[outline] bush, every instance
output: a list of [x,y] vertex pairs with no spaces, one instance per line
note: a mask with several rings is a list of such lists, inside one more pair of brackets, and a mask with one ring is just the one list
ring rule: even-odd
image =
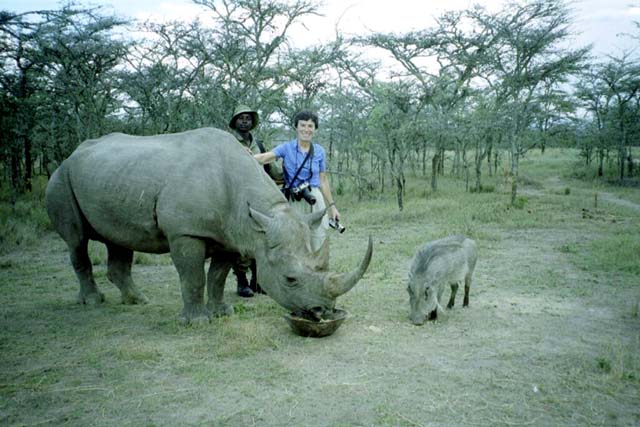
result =
[[526,205],[528,202],[528,198],[520,196],[518,198],[517,196],[513,204],[513,207],[517,209],[523,209]]
[[34,182],[34,190],[32,193],[23,195],[18,198],[14,205],[4,196],[0,202],[0,253],[7,253],[18,247],[32,246],[38,243],[42,233],[54,230],[46,212],[44,201],[44,183]]
[[491,185],[480,185],[480,189],[478,192],[475,187],[471,187],[470,190],[471,193],[477,193],[475,192],[482,193],[494,193],[495,191],[495,186]]
[[43,232],[51,231],[52,227],[45,210],[43,206],[39,206],[29,203],[19,202],[14,206],[7,203],[0,204],[0,253],[8,253],[17,247],[26,246],[32,246],[38,242]]

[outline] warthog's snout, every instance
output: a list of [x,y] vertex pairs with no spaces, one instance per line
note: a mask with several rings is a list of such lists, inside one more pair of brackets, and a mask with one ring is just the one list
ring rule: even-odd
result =
[[427,320],[426,316],[418,315],[411,314],[410,319],[411,323],[417,326],[423,325],[426,321]]

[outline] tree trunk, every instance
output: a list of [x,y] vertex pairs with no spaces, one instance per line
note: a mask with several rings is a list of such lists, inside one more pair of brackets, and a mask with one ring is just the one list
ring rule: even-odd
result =
[[603,175],[604,163],[604,159],[605,155],[604,154],[604,150],[600,149],[598,149],[598,169],[597,173],[598,177],[602,177]]
[[404,187],[403,178],[401,175],[397,175],[396,177],[397,193],[397,201],[399,209],[399,211],[403,212],[403,193]]
[[626,146],[626,128],[623,127],[621,130],[621,136],[619,148],[619,177],[621,183],[624,179],[625,173],[625,168]]
[[444,175],[444,167],[445,151],[444,147],[441,147],[439,150],[440,152],[438,160],[439,160],[438,165],[438,172],[440,175]]
[[515,203],[517,196],[517,184],[519,161],[519,148],[514,136],[514,140],[512,142],[511,165],[511,171],[510,175],[512,180],[511,185],[511,205],[515,207]]
[[422,173],[423,177],[426,176],[426,162],[427,152],[426,143],[425,143],[422,150]]
[[23,134],[24,151],[25,171],[24,169],[23,181],[24,187],[26,191],[31,192],[32,190],[32,182],[31,184],[33,173],[32,169],[33,167],[32,149],[31,142],[29,137],[26,133],[24,136]]
[[439,153],[437,150],[436,152],[432,158],[432,162],[431,187],[432,192],[436,192],[437,190],[437,174],[438,166],[440,162],[439,157]]

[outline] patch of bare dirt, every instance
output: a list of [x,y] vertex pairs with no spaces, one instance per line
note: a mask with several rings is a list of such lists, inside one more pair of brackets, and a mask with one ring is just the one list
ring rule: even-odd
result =
[[[635,378],[640,350],[640,323],[632,314],[639,289],[620,285],[616,276],[596,274],[576,268],[565,249],[595,237],[598,232],[583,224],[561,229],[505,231],[483,230],[494,239],[479,241],[480,254],[471,291],[471,307],[461,308],[462,295],[446,317],[419,327],[409,324],[405,266],[394,248],[394,240],[403,239],[401,233],[389,231],[377,240],[372,266],[362,282],[338,302],[351,315],[334,335],[319,339],[294,336],[268,297],[240,300],[235,294],[231,277],[226,298],[250,311],[200,328],[183,328],[172,321],[180,305],[176,273],[171,266],[135,266],[137,277],[153,304],[139,308],[117,305],[117,294],[100,275],[99,281],[110,302],[99,308],[76,306],[72,301],[78,288],[61,243],[53,237],[36,253],[6,256],[6,263],[29,260],[37,265],[36,271],[8,267],[0,271],[3,283],[1,356],[0,425],[136,426],[517,426],[636,426],[640,424],[640,378]],[[334,257],[347,256],[352,249],[346,244],[334,244]]]

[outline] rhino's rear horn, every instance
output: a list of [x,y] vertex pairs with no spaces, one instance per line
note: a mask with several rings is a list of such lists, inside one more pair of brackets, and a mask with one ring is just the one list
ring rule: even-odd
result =
[[322,220],[325,214],[326,210],[325,208],[324,210],[320,210],[306,215],[305,219],[310,228],[314,229],[320,226]]
[[325,239],[322,245],[314,254],[314,268],[319,271],[327,271],[329,264],[329,239]]
[[252,208],[248,205],[250,217],[252,218],[262,231],[266,231],[269,227],[272,219],[266,215]]
[[359,267],[349,273],[330,275],[325,282],[325,290],[328,296],[332,298],[336,298],[352,289],[362,277],[368,268],[372,255],[372,238],[369,236],[368,246],[367,251]]

